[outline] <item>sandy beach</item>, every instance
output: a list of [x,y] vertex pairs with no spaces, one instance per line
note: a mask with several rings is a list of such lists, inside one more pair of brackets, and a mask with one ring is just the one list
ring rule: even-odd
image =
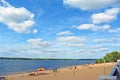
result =
[[109,75],[111,72],[111,70],[115,64],[116,63],[104,63],[100,64],[91,64],[87,65],[89,64],[83,65],[77,65],[75,70],[75,66],[63,68],[57,70],[57,72],[54,72],[50,70],[46,70],[38,73],[36,72],[23,73],[19,74],[7,75],[6,77],[7,79],[5,80],[98,80],[98,77],[104,75]]

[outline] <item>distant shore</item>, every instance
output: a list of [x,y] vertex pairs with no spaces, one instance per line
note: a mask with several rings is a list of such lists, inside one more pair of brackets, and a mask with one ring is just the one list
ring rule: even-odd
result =
[[78,59],[66,58],[28,58],[16,57],[0,57],[0,59],[4,60],[2,59],[15,60],[98,60],[96,59]]
[[77,65],[64,68],[57,69],[57,70],[58,71],[54,72],[51,70],[47,70],[40,72],[32,71],[34,72],[28,72],[16,74],[9,75],[5,76],[7,79],[8,80],[98,80],[98,77],[104,75],[109,75],[111,72],[111,70],[115,64],[116,63],[103,63],[99,64],[93,64]]

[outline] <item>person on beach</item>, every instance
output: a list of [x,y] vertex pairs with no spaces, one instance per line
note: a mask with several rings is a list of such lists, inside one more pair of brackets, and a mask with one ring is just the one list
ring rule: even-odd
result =
[[73,76],[75,76],[75,71],[76,73],[77,66],[74,66],[73,71]]
[[53,72],[56,77],[58,71],[56,67],[54,70],[53,68]]
[[75,69],[77,69],[77,66],[75,66]]

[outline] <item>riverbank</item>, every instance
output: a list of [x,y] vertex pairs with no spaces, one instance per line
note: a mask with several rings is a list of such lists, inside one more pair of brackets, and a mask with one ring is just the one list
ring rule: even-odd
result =
[[93,64],[87,65],[89,64],[84,65],[80,65],[76,66],[76,69],[75,66],[64,68],[58,69],[58,70],[54,72],[51,70],[47,70],[40,72],[36,73],[38,72],[32,72],[17,74],[10,75],[4,76],[8,79],[6,80],[97,80],[99,76],[105,75],[109,75],[111,72],[112,67],[113,69],[114,63],[104,63],[100,64]]

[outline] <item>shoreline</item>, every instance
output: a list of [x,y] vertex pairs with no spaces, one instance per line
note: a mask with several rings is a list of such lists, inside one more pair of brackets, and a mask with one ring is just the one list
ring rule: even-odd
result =
[[[1,74],[0,76],[6,76],[18,74],[22,74],[26,73],[35,72],[37,71],[37,69],[35,70],[24,71],[18,72],[13,72],[5,74]],[[83,64],[75,65],[63,67],[56,68],[58,69],[62,69],[71,67],[78,66],[88,65],[93,64],[97,64],[95,63],[90,63],[86,64]],[[51,69],[49,68],[50,69],[45,69],[47,70]],[[92,60],[94,59],[89,59]],[[82,58],[82,60],[83,60],[83,59]],[[85,58],[85,60],[86,60],[86,59]]]
[[[59,80],[57,79],[66,80],[76,80],[74,79],[78,80],[82,79],[83,80],[89,80],[87,79],[93,80],[97,80],[99,76],[105,75],[109,75],[110,74],[113,67],[114,67],[115,63],[114,63],[110,62],[112,63],[108,63],[92,64],[76,65],[72,66],[61,68],[60,67],[56,73],[54,73],[54,72],[50,70],[46,70],[41,73],[41,71],[39,75],[36,75],[38,73],[35,71],[33,71],[21,73],[7,75],[4,77],[7,77],[7,80],[11,80],[11,78],[15,78],[12,80],[32,80],[41,78],[39,79],[42,80]],[[76,70],[75,67],[75,66],[76,66]],[[33,75],[34,73],[35,75]],[[44,73],[46,74],[43,74]]]

